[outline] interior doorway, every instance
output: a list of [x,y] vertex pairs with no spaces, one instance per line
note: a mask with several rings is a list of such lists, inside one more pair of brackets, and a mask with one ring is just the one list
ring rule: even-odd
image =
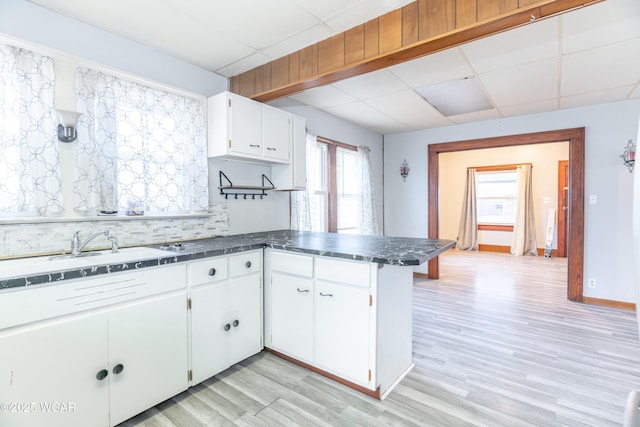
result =
[[[434,239],[439,238],[439,185],[438,154],[447,152],[545,143],[565,141],[569,142],[568,179],[567,240],[568,269],[567,286],[567,299],[574,301],[582,302],[583,296],[584,231],[584,142],[585,128],[580,128],[569,129],[489,138],[432,144],[428,145],[428,237]],[[429,277],[435,279],[439,278],[439,265],[437,257],[429,261]]]

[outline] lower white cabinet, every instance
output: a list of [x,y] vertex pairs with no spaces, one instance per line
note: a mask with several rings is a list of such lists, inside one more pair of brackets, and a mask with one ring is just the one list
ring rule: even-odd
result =
[[271,347],[309,364],[313,362],[313,355],[314,337],[312,333],[314,318],[314,306],[313,302],[314,294],[312,278],[298,277],[274,271],[271,275],[270,289],[271,293],[271,301],[270,314],[271,328],[270,337]]
[[294,253],[275,249],[265,249],[265,346],[329,376],[337,377],[347,384],[374,397],[383,398],[412,367],[412,268],[386,265],[321,256]]
[[314,306],[315,330],[314,336],[315,346],[315,365],[321,369],[328,371],[357,384],[368,385],[371,379],[370,346],[371,335],[369,293],[369,288],[352,286],[348,285],[317,280],[315,285]]
[[262,250],[245,252],[235,255],[210,258],[190,263],[188,267],[189,271],[191,330],[191,360],[192,384],[197,384],[226,369],[232,365],[262,350]]
[[[173,288],[164,293],[83,312],[0,330],[0,400],[4,406],[0,412],[0,425],[4,427],[33,426],[113,426],[185,390],[188,386],[186,275],[184,267],[168,267],[146,272],[115,274],[111,277],[91,280],[91,287],[108,287],[113,281],[126,281],[133,286],[126,291],[135,295],[134,287],[154,286],[153,281],[163,277],[172,282],[168,287]],[[38,289],[23,291],[25,303],[38,303]],[[85,281],[80,280],[60,286],[76,287],[80,293],[86,288]],[[163,283],[155,283],[158,287],[163,288]]]

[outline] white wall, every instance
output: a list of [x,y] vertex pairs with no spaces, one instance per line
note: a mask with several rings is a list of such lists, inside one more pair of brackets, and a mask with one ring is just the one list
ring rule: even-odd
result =
[[308,129],[320,136],[354,146],[365,145],[370,148],[371,173],[372,173],[376,204],[376,212],[380,230],[383,230],[383,201],[384,197],[383,174],[383,136],[372,131],[312,107],[283,101],[276,101],[269,104],[290,112],[306,119]]
[[[638,132],[638,118],[640,111],[640,99],[587,107],[487,121],[386,136],[384,157],[385,171],[385,234],[418,237],[427,237],[427,148],[429,144],[578,127],[586,127],[585,166],[585,231],[584,296],[635,303],[636,293],[632,280],[633,268],[631,227],[632,177],[619,157],[629,139],[635,139]],[[412,169],[405,183],[399,175],[399,166],[405,158]],[[594,289],[586,287],[587,278],[596,278],[598,287]],[[598,204],[589,206],[588,201],[590,194],[598,195]]]
[[[545,248],[545,233],[549,208],[557,209],[558,196],[557,192],[558,160],[568,160],[568,142],[527,145],[525,146],[484,149],[439,154],[439,179],[441,199],[439,205],[440,210],[439,221],[440,238],[456,240],[457,238],[468,167],[531,163],[533,167],[532,178],[534,213],[536,224],[537,248]],[[480,230],[478,234],[478,242],[482,244],[504,246],[510,246],[513,232]],[[554,232],[553,247],[557,249],[557,227]],[[548,198],[548,202],[544,203],[544,198]]]

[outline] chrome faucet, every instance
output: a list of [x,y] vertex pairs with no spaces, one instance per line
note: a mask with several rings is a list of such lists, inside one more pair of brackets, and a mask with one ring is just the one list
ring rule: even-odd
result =
[[111,240],[112,248],[112,252],[117,252],[117,239],[113,236],[109,236],[109,230],[107,229],[95,233],[91,235],[82,243],[79,236],[79,231],[75,232],[73,237],[71,240],[71,256],[80,256],[82,251],[91,240],[98,236],[103,235]]

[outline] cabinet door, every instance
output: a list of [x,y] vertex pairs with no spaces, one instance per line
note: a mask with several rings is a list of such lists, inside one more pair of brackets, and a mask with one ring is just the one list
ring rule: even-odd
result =
[[292,130],[291,115],[284,111],[265,106],[263,110],[263,136],[264,150],[263,154],[265,158],[287,162],[289,162],[290,157]]
[[6,427],[59,426],[109,426],[109,376],[99,380],[97,373],[108,368],[107,353],[107,314],[77,316],[71,319],[44,322],[36,326],[8,331],[0,333],[0,401],[5,405],[0,412],[0,426]]
[[224,328],[229,321],[227,320],[226,309],[228,298],[228,281],[217,282],[198,287],[191,290],[191,364],[193,376],[193,386],[213,376],[229,367],[227,346],[228,332]]
[[318,367],[358,384],[367,386],[370,366],[369,361],[369,313],[370,313],[368,288],[356,287],[348,285],[317,280],[315,284],[315,363]]
[[233,279],[229,281],[229,309],[227,313],[227,321],[231,326],[229,333],[229,365],[232,365],[262,350],[262,311],[261,282],[259,274],[250,274]]
[[115,425],[183,391],[188,388],[187,317],[186,292],[178,292],[146,299],[112,311],[108,313],[110,400],[111,424]]
[[292,139],[293,161],[292,159],[293,173],[293,179],[292,188],[297,189],[306,189],[306,122],[303,118],[295,117],[293,119]]
[[263,152],[262,141],[262,104],[240,96],[234,96],[230,93],[229,138],[230,142],[228,148],[230,153],[236,153],[247,154],[258,157],[262,157]]
[[274,272],[271,275],[271,348],[308,363],[313,363],[313,280]]

